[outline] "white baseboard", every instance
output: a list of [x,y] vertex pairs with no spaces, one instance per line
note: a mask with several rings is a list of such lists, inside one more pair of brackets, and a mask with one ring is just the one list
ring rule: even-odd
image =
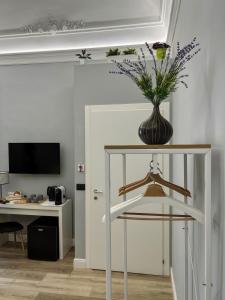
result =
[[74,258],[74,260],[73,264],[74,268],[86,268],[87,266],[87,264],[86,259],[84,259]]
[[174,300],[178,300],[177,295],[175,281],[173,270],[172,268],[170,269],[171,279],[173,294],[173,298]]

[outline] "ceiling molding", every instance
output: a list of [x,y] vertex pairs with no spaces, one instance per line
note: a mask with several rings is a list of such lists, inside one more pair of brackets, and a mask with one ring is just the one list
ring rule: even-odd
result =
[[[114,30],[123,28],[124,29],[142,28],[148,26],[162,25],[163,23],[161,16],[157,20],[152,18],[148,21],[137,22],[136,18],[131,24],[126,24],[102,25],[106,22],[96,22],[91,26],[83,20],[72,21],[66,20],[58,20],[51,17],[41,20],[43,21],[32,23],[34,24],[29,24],[23,27],[12,29],[4,30],[0,31],[0,39],[27,37],[41,36],[64,35],[74,33],[81,33],[90,32],[103,31]],[[64,26],[67,26],[67,29],[64,29]],[[69,25],[65,25],[68,21]]]
[[170,18],[172,15],[172,10],[176,10],[176,2],[179,0],[163,0],[162,15],[160,20],[156,22],[146,23],[142,24],[114,26],[110,27],[94,28],[90,29],[86,28],[63,32],[63,31],[51,33],[47,32],[37,33],[31,33],[14,35],[2,36],[0,38],[0,65],[35,63],[62,62],[74,60],[74,56],[78,50],[86,48],[99,53],[101,52],[101,56],[105,53],[105,49],[112,47],[142,46],[146,42],[153,43],[157,41],[165,42],[167,40],[170,22]]
[[167,42],[168,44],[173,45],[174,36],[176,29],[179,13],[180,12],[181,0],[173,0],[173,3],[171,9],[170,21],[168,29]]
[[145,42],[166,41],[166,32],[164,29],[162,23],[146,26],[125,28],[122,26],[117,28],[92,31],[72,32],[64,34],[63,33],[57,34],[33,34],[32,36],[26,35],[22,35],[14,37],[0,38],[0,55],[12,54],[16,55],[22,53],[27,54],[31,53],[44,52],[70,51],[87,48],[97,48],[121,46],[130,46],[144,43]]
[[0,66],[11,65],[32,64],[49,63],[72,62],[76,63],[76,52],[74,51],[55,51],[53,52],[38,52],[10,54],[6,54],[0,55]]
[[93,32],[95,33],[103,31],[107,32],[109,31],[125,29],[130,29],[130,30],[139,28],[152,27],[164,25],[164,19],[163,21],[161,17],[160,19],[161,20],[148,22],[131,24],[130,25],[126,24],[122,25],[102,26],[86,28],[85,27],[81,28],[65,30],[61,30],[57,31],[53,30],[47,31],[40,31],[26,32],[12,33],[1,35],[0,33],[0,40],[3,39],[3,40],[8,39],[18,39],[22,37],[26,38],[39,37],[45,36],[49,37],[61,35],[78,34]]
[[47,17],[43,19],[38,21],[31,24],[26,25],[18,29],[23,33],[33,33],[44,32],[55,33],[59,31],[66,32],[69,30],[75,30],[86,27],[86,23],[82,20],[77,20],[73,21],[65,19],[57,19],[53,17]]
[[[89,49],[88,53],[92,54],[91,55],[91,60],[84,60],[77,57],[81,50],[66,50],[68,51],[62,50],[63,51],[45,52],[22,53],[12,54],[0,55],[0,65],[11,65],[26,64],[55,63],[68,62],[72,62],[76,65],[93,64],[112,63],[112,59],[115,57],[106,57],[106,53],[109,48],[97,48],[95,49]],[[137,53],[141,55],[140,48],[143,48],[144,52],[146,56],[146,60],[149,60],[149,52],[145,49],[145,45],[140,44],[133,46],[136,50]],[[116,60],[121,61],[125,58],[129,58],[131,60],[137,60],[137,55],[131,55],[123,56],[125,55],[120,55],[116,57]],[[127,48],[125,47],[119,47],[121,52]]]

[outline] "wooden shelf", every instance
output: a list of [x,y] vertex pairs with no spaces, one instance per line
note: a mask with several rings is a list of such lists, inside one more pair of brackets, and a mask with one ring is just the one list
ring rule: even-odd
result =
[[211,149],[211,144],[172,144],[169,145],[105,145],[104,148],[105,149],[119,150],[124,149],[138,149],[136,150],[143,149]]
[[[123,59],[127,59],[133,62],[137,62],[138,60],[138,56],[140,55],[138,52],[138,55],[124,55],[112,56],[106,57],[104,52],[104,55],[93,57],[89,60],[90,59],[80,59],[75,61],[75,64],[78,65],[83,65],[81,66],[96,64],[114,64],[113,60],[115,60],[121,63],[125,60]],[[147,53],[145,59],[147,61],[152,61],[152,59]]]

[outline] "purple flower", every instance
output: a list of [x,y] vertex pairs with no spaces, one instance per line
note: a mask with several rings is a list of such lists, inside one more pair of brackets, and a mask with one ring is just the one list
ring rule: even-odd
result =
[[[196,42],[196,37],[189,43],[181,48],[180,43],[177,43],[177,53],[174,59],[171,59],[171,49],[169,45],[165,44],[164,46],[169,49],[165,57],[158,64],[155,58],[153,51],[149,44],[147,42],[146,45],[147,49],[153,61],[153,67],[149,70],[147,67],[146,58],[143,50],[141,47],[141,56],[138,56],[138,60],[134,62],[126,59],[121,63],[114,60],[113,61],[117,67],[117,71],[112,71],[109,73],[114,74],[125,75],[132,79],[137,85],[143,93],[143,94],[148,100],[154,104],[159,104],[167,98],[171,93],[175,92],[180,84],[184,85],[187,89],[188,85],[184,80],[189,75],[181,73],[186,69],[186,64],[201,50],[199,47],[199,43]],[[157,49],[163,44],[161,43],[154,44],[154,48]]]

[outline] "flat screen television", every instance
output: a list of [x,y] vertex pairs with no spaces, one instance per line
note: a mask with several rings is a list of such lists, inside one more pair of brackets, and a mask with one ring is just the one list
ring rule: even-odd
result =
[[9,143],[8,145],[9,165],[9,173],[18,174],[60,174],[60,143]]

